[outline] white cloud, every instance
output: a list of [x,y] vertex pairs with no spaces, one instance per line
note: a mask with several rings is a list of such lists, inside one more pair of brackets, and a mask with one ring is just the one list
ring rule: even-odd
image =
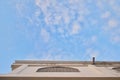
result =
[[[119,24],[117,19],[112,19],[110,18],[107,22],[107,24],[103,25],[103,31],[104,29],[105,33],[108,33],[112,35],[114,33],[112,32],[117,33],[114,31],[118,30],[119,30],[119,28],[118,24]],[[118,32],[119,31],[117,31],[117,32]]]
[[39,6],[40,2],[40,0],[35,0],[36,5]]
[[116,35],[118,36],[112,36],[111,38],[111,42],[114,43],[120,43],[120,36]]
[[23,13],[25,9],[26,8],[24,3],[22,2],[24,1],[18,1],[20,2],[16,3],[16,9],[19,15],[19,16],[23,17],[25,15]]
[[44,19],[46,24],[48,25],[52,24],[52,19],[51,15],[47,14],[49,15],[46,15]]
[[97,57],[99,55],[99,51],[97,50],[91,49],[93,48],[88,48],[87,50],[86,48],[86,53],[89,54],[90,57]]
[[[46,51],[42,51],[39,49],[40,50],[35,50],[34,53],[27,54],[29,55],[25,58],[28,59],[35,59],[48,60],[61,60],[65,57],[68,57],[63,54],[64,52],[64,51],[58,48],[55,48],[51,46],[50,48],[45,50]],[[47,46],[46,45],[46,47],[47,47]]]
[[86,48],[86,50],[83,56],[82,57],[83,60],[88,59],[86,60],[91,60],[92,57],[96,57],[97,58],[98,57],[100,52],[98,50],[91,48]]
[[39,59],[36,55],[36,53],[31,53],[27,55],[25,59],[28,60],[35,60]]
[[97,19],[91,19],[90,22],[92,26],[93,24],[94,28],[97,24],[98,26],[98,22],[99,23]]
[[80,0],[69,0],[70,5],[71,4],[74,4],[79,3]]
[[110,17],[111,13],[108,11],[107,11],[103,13],[102,14],[101,18],[105,19]]
[[40,10],[38,10],[35,12],[35,16],[38,17],[39,17],[40,13]]
[[82,42],[85,47],[90,47],[95,44],[97,43],[97,37],[98,36],[94,35],[89,38],[83,38],[83,41]]
[[[69,43],[69,46],[73,46],[73,52],[75,51],[76,46],[79,47],[78,44],[79,43],[81,42],[80,46],[83,47],[85,47],[86,51],[85,58],[86,56],[89,57],[97,56],[99,55],[99,51],[95,49],[92,48],[100,45],[98,44],[97,43],[97,35],[98,37],[101,32],[97,32],[96,30],[101,31],[101,27],[99,26],[105,26],[104,29],[103,37],[109,37],[109,40],[113,43],[117,43],[117,45],[120,41],[120,36],[119,38],[120,33],[119,22],[119,16],[118,16],[120,12],[119,5],[116,5],[117,0],[95,0],[97,1],[91,0],[68,0],[64,1],[56,0],[35,0],[35,6],[32,4],[34,6],[31,10],[31,4],[29,7],[29,2],[30,1],[26,2],[22,0],[19,5],[18,3],[16,6],[18,13],[22,15],[23,19],[28,20],[29,23],[25,24],[23,22],[25,33],[29,35],[29,39],[33,37],[35,41],[34,43],[38,45],[34,47],[33,54],[32,54],[28,56],[32,59],[40,59],[38,58],[45,59],[50,59],[54,60],[66,58],[64,59],[69,59],[73,57],[74,53],[69,53],[69,49],[68,52],[64,52],[68,50],[56,51],[55,51],[59,46],[59,41],[57,41],[56,37],[59,39],[61,39],[61,42],[68,43]],[[40,39],[42,39],[37,37],[41,37],[42,37],[43,41],[48,44],[41,43],[43,44],[41,45]],[[46,51],[41,52],[43,50],[42,45],[44,45],[48,48],[43,49]],[[87,31],[94,31],[89,34],[88,34]],[[84,30],[83,33],[80,34],[81,30],[81,29]],[[74,37],[70,37],[75,35],[78,34],[78,35]],[[53,46],[57,47],[56,48],[56,49],[53,49]],[[52,40],[51,38],[51,35],[54,35],[56,36],[53,36],[52,36]],[[52,43],[53,37],[55,41],[53,41]],[[89,36],[92,34],[93,34],[93,36]],[[94,13],[98,13],[99,14],[94,14]],[[103,21],[101,21],[101,18],[102,18]],[[94,6],[98,5],[97,6],[97,7]],[[99,17],[101,17],[100,20]],[[21,25],[20,23],[19,27]],[[100,38],[99,42],[101,40]],[[106,3],[109,2],[111,3]],[[49,48],[47,47],[50,46]],[[32,25],[32,29],[31,27]],[[58,46],[57,44],[58,42]],[[68,56],[69,54],[69,58]]]
[[43,27],[41,30],[41,33],[40,33],[45,43],[46,41],[46,43],[49,42],[50,38],[50,36],[49,32],[47,32]]
[[119,44],[120,42],[120,36],[119,38],[120,33],[120,29],[119,24],[117,19],[109,19],[107,25],[106,24],[103,28],[105,35],[107,35],[109,37],[109,41],[113,44]]
[[112,28],[117,26],[118,24],[117,20],[113,19],[110,19],[108,22],[108,26]]
[[[78,0],[77,0],[73,1],[75,0],[67,1],[62,3],[62,2],[60,3],[56,0],[36,0],[36,2],[35,2],[37,7],[40,8],[40,9],[42,12],[44,16],[43,18],[42,18],[50,31],[51,32],[56,33],[58,30],[60,34],[60,36],[67,35],[69,36],[74,34],[78,34],[80,31],[81,29],[81,25],[80,27],[79,23],[74,23],[74,21],[71,21],[77,17],[76,22],[84,21],[84,16],[88,15],[90,12],[86,6],[85,5],[85,1],[81,0],[80,1]],[[38,17],[40,15],[38,11],[35,13]],[[71,31],[70,24],[73,24],[72,29]],[[57,27],[55,26],[58,25]],[[64,5],[65,4],[67,5]],[[67,7],[68,6],[70,7]]]
[[103,1],[104,0],[97,0],[96,3],[97,7],[101,10],[105,8]]
[[81,27],[78,23],[74,23],[72,27],[72,31],[69,33],[74,34],[78,34],[80,32],[81,28]]
[[[120,13],[120,9],[119,9],[120,8],[119,2],[117,2],[117,0],[109,0],[108,3],[110,6],[113,12],[117,15],[120,16],[119,12]],[[119,0],[118,0],[119,1]]]
[[64,30],[61,26],[60,28],[59,26],[58,31],[60,34],[64,34]]
[[91,38],[91,42],[93,42],[93,43],[97,41],[97,36],[92,36]]
[[69,15],[67,14],[63,16],[64,21],[66,24],[70,24],[69,23],[71,19]]
[[50,1],[48,0],[36,0],[35,2],[38,7],[41,8],[44,13],[46,13],[47,9],[47,8],[50,4]]

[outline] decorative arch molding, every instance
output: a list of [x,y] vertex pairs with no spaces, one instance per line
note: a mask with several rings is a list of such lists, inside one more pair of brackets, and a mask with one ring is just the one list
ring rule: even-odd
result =
[[78,69],[69,67],[57,66],[51,66],[53,67],[48,67],[40,68],[35,72],[80,72]]

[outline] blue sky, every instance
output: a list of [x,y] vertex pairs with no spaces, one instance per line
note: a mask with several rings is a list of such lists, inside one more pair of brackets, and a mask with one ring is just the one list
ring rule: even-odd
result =
[[120,61],[120,4],[120,0],[0,0],[0,55],[0,74],[7,73],[11,71],[10,65],[16,60],[69,60],[86,61],[91,60],[91,57],[95,56],[96,60],[103,61]]

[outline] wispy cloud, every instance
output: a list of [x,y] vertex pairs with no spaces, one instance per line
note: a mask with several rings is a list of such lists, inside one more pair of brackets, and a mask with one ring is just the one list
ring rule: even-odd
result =
[[78,34],[80,32],[81,28],[80,24],[76,23],[74,23],[72,27],[71,35],[72,34]]
[[105,19],[110,17],[111,16],[111,12],[109,11],[107,11],[103,13],[101,17],[101,18]]
[[119,26],[118,25],[118,24],[117,20],[111,19],[108,21],[108,26],[112,28],[115,27]]
[[99,51],[97,50],[93,50],[95,49],[88,48],[87,50],[86,48],[86,53],[91,57],[98,57],[99,53]]
[[[108,44],[111,45],[114,43],[114,45],[118,45],[120,41],[120,39],[119,34],[120,36],[119,19],[120,12],[119,7],[120,7],[117,2],[117,0],[102,0],[98,1],[90,0],[83,1],[85,0],[68,0],[64,1],[52,0],[37,0],[33,1],[32,6],[34,5],[34,8],[30,9],[29,7],[30,5],[28,0],[26,3],[21,1],[20,4],[16,4],[17,9],[20,14],[24,16],[25,21],[24,26],[26,26],[25,30],[27,34],[31,36],[32,34],[34,37],[33,42],[39,47],[38,51],[33,51],[33,53],[36,52],[36,56],[38,55],[43,56],[40,58],[45,59],[63,59],[64,54],[65,55],[71,55],[72,59],[73,55],[77,55],[79,54],[74,54],[77,50],[80,51],[78,48],[80,47],[84,48],[82,55],[86,57],[87,56],[98,56],[100,55],[102,46],[108,46],[107,44],[103,44],[103,43],[104,37],[106,41],[105,43],[110,42],[112,42]],[[71,46],[73,47],[73,53],[69,51]],[[66,44],[67,45],[64,50],[63,50],[62,46]],[[40,46],[46,46],[44,49]],[[107,50],[111,51],[111,48]],[[43,51],[39,51],[39,49],[41,50]],[[102,35],[103,37],[100,36]],[[58,54],[53,54],[56,53]]]
[[41,33],[40,33],[45,43],[46,41],[46,43],[49,42],[50,38],[50,36],[49,31],[48,33],[45,29],[41,29]]
[[[60,48],[50,47],[50,48],[44,51],[39,50],[34,52],[35,53],[29,53],[27,57],[26,55],[26,59],[34,59],[37,60],[35,59],[44,60],[69,60],[73,59],[73,54],[72,53],[68,53],[62,49]],[[69,58],[68,56],[69,54]]]

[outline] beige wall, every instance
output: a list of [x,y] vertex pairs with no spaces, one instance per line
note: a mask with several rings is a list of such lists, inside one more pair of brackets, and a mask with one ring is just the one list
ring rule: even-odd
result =
[[1,77],[0,76],[0,80],[120,80],[120,77],[40,77],[42,78],[38,77],[3,77],[5,78]]

